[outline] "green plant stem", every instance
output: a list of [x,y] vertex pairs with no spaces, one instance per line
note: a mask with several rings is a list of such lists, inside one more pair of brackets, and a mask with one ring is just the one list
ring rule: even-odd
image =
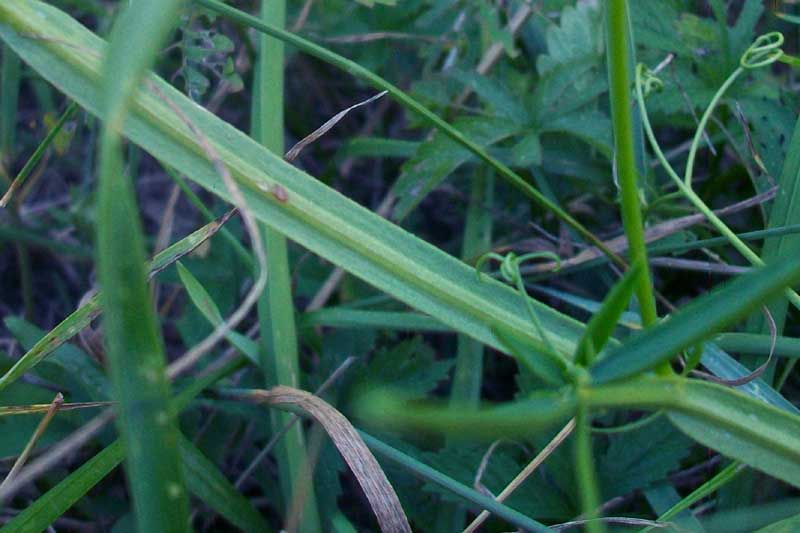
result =
[[[610,0],[607,8],[608,37],[608,55],[610,79],[610,95],[614,121],[615,154],[616,168],[619,185],[624,229],[629,243],[631,262],[642,266],[638,279],[636,290],[643,326],[649,327],[658,321],[655,299],[649,267],[639,195],[635,156],[632,114],[630,104],[629,45],[627,41],[629,34],[629,26],[627,20],[627,2],[623,0]],[[668,364],[663,364],[658,369],[659,373],[668,374],[672,371]]]
[[434,127],[473,153],[496,171],[498,175],[520,190],[529,198],[564,222],[608,256],[613,261],[621,266],[625,265],[624,261],[612,251],[596,236],[568,213],[533,187],[521,176],[492,156],[488,152],[406,93],[376,74],[358,64],[292,33],[269,24],[216,0],[195,0],[196,3],[224,16],[292,45],[305,52],[345,71],[363,80],[378,89],[387,91],[399,104],[422,117]]
[[587,520],[586,529],[587,533],[602,533],[606,531],[605,525],[600,521],[594,519],[598,518],[598,509],[600,505],[600,497],[594,464],[591,430],[591,420],[588,409],[582,404],[577,410],[574,440],[577,487],[580,495],[583,518]]
[[[266,287],[258,303],[258,313],[261,333],[261,365],[267,378],[267,386],[283,385],[298,388],[300,370],[287,241],[283,235],[262,223],[260,227],[267,256],[268,277]],[[279,40],[261,33],[256,68],[256,82],[253,93],[253,137],[278,156],[282,156],[284,149],[284,43]],[[300,512],[299,531],[311,533],[321,531],[320,520],[310,470],[304,466],[309,462],[302,424],[293,424],[276,449],[281,488],[287,512],[298,491],[307,486],[304,505]],[[286,12],[286,0],[261,0],[261,21],[281,30],[285,26]],[[279,411],[272,411],[272,431],[278,431],[292,420],[292,415]]]
[[[753,355],[768,356],[771,352],[773,337],[767,334],[741,333],[723,333],[714,339],[714,342],[722,349],[726,351]],[[800,358],[800,339],[782,336],[777,336],[774,340],[775,342],[774,353],[775,357],[782,357],[794,359]]]

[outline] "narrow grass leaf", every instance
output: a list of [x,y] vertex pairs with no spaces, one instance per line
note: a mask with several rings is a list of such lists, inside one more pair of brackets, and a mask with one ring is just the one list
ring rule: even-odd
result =
[[743,275],[719,289],[696,299],[663,322],[637,335],[621,346],[610,351],[607,357],[601,360],[592,367],[591,372],[594,381],[600,383],[628,377],[649,369],[674,357],[681,351],[709,337],[746,315],[760,304],[800,279],[800,263],[787,258],[748,274]]
[[575,359],[576,364],[588,366],[596,355],[603,349],[612,335],[628,305],[636,288],[636,284],[641,266],[637,264],[627,272],[623,277],[610,291],[599,310],[594,314],[588,323],[586,330],[579,344]]
[[46,152],[68,120],[74,115],[78,108],[77,104],[72,101],[56,123],[51,129],[43,141],[39,144],[34,152],[17,175],[3,196],[0,200],[0,207],[6,207],[12,199],[14,194],[24,183]]
[[327,307],[322,309],[306,313],[301,316],[298,327],[303,329],[321,326],[326,327],[349,329],[374,329],[443,332],[453,331],[451,329],[430,317],[420,313],[364,310],[352,309],[337,307]]
[[181,460],[188,487],[193,494],[207,504],[233,525],[245,532],[265,532],[273,530],[248,499],[240,493],[233,485],[205,455],[186,437],[180,436],[180,442]]
[[140,531],[180,532],[189,530],[189,504],[179,460],[178,433],[170,403],[164,348],[146,280],[144,242],[132,184],[124,169],[120,132],[136,88],[174,22],[180,3],[176,0],[140,0],[122,12],[114,27],[102,69],[101,102],[107,119],[103,126],[99,155],[98,228],[97,246],[99,278],[103,291],[100,301],[104,312],[104,333],[118,413],[117,422],[126,451],[126,473],[133,500],[137,526]]
[[503,504],[494,499],[471,488],[390,446],[378,439],[360,430],[358,432],[372,451],[406,471],[410,472],[417,477],[443,488],[467,501],[473,509],[490,511],[494,515],[514,525],[523,531],[538,532],[551,531],[546,526]]
[[[299,387],[300,366],[288,242],[285,236],[268,225],[262,225],[263,244],[267,254],[266,262],[268,275],[265,288],[258,300],[258,317],[261,334],[259,362],[266,380],[265,386],[285,385],[291,387]],[[259,34],[251,116],[252,138],[278,157],[284,152],[284,67],[285,57],[284,42],[264,34]],[[304,466],[308,457],[302,425],[294,423],[278,443],[275,454],[278,464],[279,480],[284,499],[288,505],[285,515],[286,524],[291,521],[292,503],[300,488],[311,484]],[[318,533],[321,529],[315,490],[311,486],[305,493],[303,505],[296,513],[298,533]],[[282,30],[286,24],[286,0],[261,0],[260,20]],[[305,146],[313,142],[346,115],[348,110],[337,115],[289,150],[283,158],[291,162]],[[281,412],[270,412],[272,429],[275,433],[291,421],[291,416]],[[277,201],[286,200],[288,196],[284,190],[276,187],[272,191]]]
[[[197,279],[181,262],[177,262],[176,265],[179,277],[185,288],[192,302],[211,325],[217,328],[224,320],[216,304],[201,283]],[[258,364],[259,360],[259,352],[257,344],[249,338],[235,331],[231,331],[224,336],[232,344],[253,363]]]

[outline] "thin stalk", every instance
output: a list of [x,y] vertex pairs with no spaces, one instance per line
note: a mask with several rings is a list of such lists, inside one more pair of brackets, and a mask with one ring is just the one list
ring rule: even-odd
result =
[[[611,0],[608,5],[607,16],[609,42],[608,43],[608,55],[610,79],[610,95],[614,121],[615,153],[616,168],[619,185],[624,229],[629,243],[631,263],[642,265],[637,284],[636,292],[643,324],[647,328],[658,321],[654,292],[650,274],[639,195],[635,156],[632,113],[630,104],[629,47],[628,41],[629,27],[627,20],[627,2],[623,0]],[[667,363],[658,368],[660,373],[669,374],[670,369]]]
[[[283,235],[262,223],[263,244],[267,252],[268,277],[266,287],[258,303],[258,313],[261,333],[261,365],[267,378],[267,386],[282,385],[298,388],[300,371],[287,242]],[[284,43],[261,33],[257,62],[256,84],[253,91],[252,136],[279,157],[284,151]],[[314,532],[322,530],[309,468],[305,468],[308,458],[302,425],[296,424],[288,431],[276,450],[281,488],[287,510],[299,488],[307,487],[304,507],[300,513],[299,532]],[[286,0],[262,0],[260,21],[280,29],[285,28]],[[292,420],[292,414],[276,411],[271,414],[273,431],[279,431]]]
[[484,509],[524,531],[533,532],[540,532],[552,531],[546,526],[503,504],[491,497],[478,492],[467,486],[390,446],[370,435],[358,430],[360,435],[372,452],[423,480],[438,486],[450,492],[471,503],[473,508]]
[[371,71],[354,62],[281,28],[276,27],[216,0],[195,0],[196,3],[222,15],[289,44],[319,59],[345,71],[378,89],[387,91],[399,104],[423,118],[434,127],[467,149],[494,169],[498,175],[520,190],[528,197],[563,221],[619,265],[624,267],[625,261],[612,251],[595,235],[568,213],[533,187],[521,176],[492,156],[488,152],[402,90]]
[[[493,177],[489,171],[478,169],[472,179],[471,191],[463,235],[461,257],[466,262],[488,250],[491,245],[492,218],[487,205],[492,205],[493,197]],[[463,334],[459,334],[457,340],[457,351],[450,397],[451,406],[464,405],[476,407],[479,403],[482,382],[484,347],[481,343]],[[464,525],[466,517],[465,507],[455,504],[445,505],[437,520],[436,531],[446,532],[460,530]]]
[[78,106],[76,102],[71,102],[52,129],[48,133],[44,140],[39,144],[34,152],[17,175],[3,196],[0,200],[0,207],[5,207],[12,200],[14,192],[20,188],[42,158],[65,124],[74,114],[77,110]]
[[586,406],[580,405],[577,412],[575,431],[575,458],[577,485],[580,496],[582,508],[582,517],[587,520],[585,529],[589,533],[604,533],[606,529],[603,522],[594,519],[598,518],[598,511],[600,504],[600,498],[598,484],[594,465],[591,428],[591,421],[589,410]]

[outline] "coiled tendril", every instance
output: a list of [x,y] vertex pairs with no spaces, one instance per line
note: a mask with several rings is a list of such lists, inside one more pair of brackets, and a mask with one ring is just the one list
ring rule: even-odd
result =
[[643,64],[641,63],[637,65],[637,69],[639,69],[639,74],[641,78],[642,87],[644,92],[644,96],[648,96],[653,91],[657,92],[663,89],[664,84],[662,80],[656,76],[654,72]]
[[499,273],[505,281],[516,286],[525,303],[530,319],[548,350],[555,354],[555,350],[544,329],[525,289],[524,282],[520,268],[523,263],[539,259],[550,259],[556,263],[556,271],[561,268],[561,258],[553,252],[542,251],[529,253],[518,256],[514,253],[510,252],[504,256],[495,252],[486,253],[478,259],[475,266],[478,278],[482,279],[481,267],[490,260],[496,260],[499,264]]
[[761,35],[757,38],[744,53],[739,61],[742,68],[749,69],[757,68],[771,64],[780,59],[783,54],[781,47],[784,42],[784,37],[782,33],[775,31]]

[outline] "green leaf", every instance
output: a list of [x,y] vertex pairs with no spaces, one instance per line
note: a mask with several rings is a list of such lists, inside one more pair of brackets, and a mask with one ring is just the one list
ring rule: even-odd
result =
[[448,327],[429,317],[420,313],[362,310],[339,307],[327,307],[319,310],[303,314],[298,327],[302,329],[320,326],[348,329],[373,329],[419,331],[452,331]]
[[542,162],[542,148],[540,140],[540,132],[536,131],[531,131],[523,136],[511,149],[511,157],[510,162],[512,166],[527,167],[532,165],[539,166]]
[[434,351],[418,337],[400,342],[391,348],[378,351],[366,367],[354,375],[354,379],[372,384],[390,385],[398,387],[408,394],[421,397],[433,389],[448,376],[453,364],[452,360],[436,360]]
[[206,503],[232,524],[245,532],[270,531],[271,529],[259,512],[255,509],[248,499],[237,491],[237,490],[210,460],[189,440],[185,436],[180,437],[181,460],[188,486],[194,495]]
[[[800,223],[800,120],[796,120],[794,130],[791,139],[782,151],[785,155],[776,198],[769,212],[769,219],[767,229],[773,229]],[[765,239],[761,257],[766,263],[774,262],[791,250],[796,250],[800,245],[800,235],[784,235]],[[779,336],[783,331],[787,312],[788,301],[784,298],[779,298],[769,304],[769,312]],[[770,334],[770,328],[763,317],[758,317],[751,326],[751,331]],[[771,139],[778,142],[786,140],[786,133],[780,133],[772,132]],[[756,124],[760,127],[762,121],[755,119]]]
[[[66,344],[57,348],[47,362],[61,368],[73,378],[83,389],[91,401],[105,401],[111,397],[109,384],[101,366],[83,351],[72,345]],[[44,331],[20,318],[14,317],[9,317],[4,320],[4,324],[25,349],[30,349],[38,344],[46,336]]]
[[212,325],[217,326],[223,322],[223,318],[217,306],[203,286],[191,272],[179,261],[176,264],[178,275],[193,303],[203,315]]
[[530,120],[528,113],[520,103],[518,97],[497,79],[483,76],[475,72],[453,69],[447,74],[466,86],[488,105],[489,112],[518,124],[524,124]]
[[790,259],[792,255],[748,274],[743,275],[719,289],[696,299],[666,320],[632,338],[621,346],[609,352],[608,356],[594,365],[591,372],[594,381],[598,383],[606,382],[631,376],[654,367],[673,358],[681,351],[711,336],[746,315],[758,305],[800,279],[800,264]]
[[568,114],[560,114],[554,118],[543,122],[539,130],[543,133],[557,132],[569,134],[585,142],[598,150],[611,161],[613,154],[613,145],[611,121],[608,116],[599,111],[593,110],[579,111]]
[[646,488],[652,483],[666,478],[668,474],[680,468],[681,461],[690,453],[690,442],[686,437],[676,430],[666,420],[662,419],[638,429],[618,435],[611,436],[608,448],[598,459],[598,473],[605,498],[610,498],[626,494],[634,490]]
[[[83,497],[121,463],[125,456],[122,440],[117,439],[71,473],[52,488],[40,496],[2,528],[3,532],[37,533],[46,529]],[[194,397],[204,389],[240,367],[243,361],[239,359],[198,380],[175,397],[175,409],[180,411],[186,408]],[[217,471],[216,473],[205,472],[203,476],[192,478],[189,488],[201,497],[206,494],[216,493],[211,487],[204,486],[206,480],[223,475]],[[217,501],[212,499],[204,502],[216,510]]]
[[476,491],[444,474],[388,445],[360,430],[359,433],[369,448],[377,455],[391,462],[412,473],[416,476],[429,482],[438,485],[459,496],[474,508],[488,510],[498,517],[503,519],[525,531],[537,532],[542,531],[548,531],[547,527],[515,510],[504,505],[493,498]]
[[626,309],[634,293],[641,265],[637,265],[625,273],[622,279],[614,286],[606,297],[601,307],[592,317],[588,323],[584,334],[579,343],[575,358],[576,364],[588,366],[601,351],[611,337],[619,321]]
[[[393,192],[399,198],[393,212],[393,219],[402,220],[432,191],[461,166],[475,159],[471,152],[448,137],[438,132],[432,139],[421,144],[415,156],[403,165],[401,174],[393,188]],[[467,117],[455,120],[454,126],[467,135],[482,147],[488,147],[516,133],[520,126],[506,119],[477,117]]]
[[691,409],[672,410],[668,414],[671,421],[680,429],[695,440],[728,456],[739,460],[774,477],[800,487],[800,417],[726,388],[704,383],[692,382],[677,400],[682,404],[693,404]]
[[[761,528],[756,531],[756,533],[793,533],[800,530],[800,514],[787,518]],[[800,17],[798,17],[798,23],[800,23]]]
[[[193,303],[213,327],[218,327],[224,320],[216,304],[210,295],[199,281],[180,261],[176,265],[179,277],[185,288]],[[258,347],[257,343],[245,336],[235,331],[232,331],[224,336],[228,340],[243,354],[251,361],[258,364],[259,358]]]
[[37,533],[47,529],[55,520],[67,511],[91,489],[121,463],[124,457],[124,450],[121,440],[116,440],[72,472],[54,487],[39,497],[10,521],[2,529],[4,533]]
[[[96,295],[68,316],[30,347],[26,344],[27,351],[0,379],[0,391],[17,380],[25,373],[47,357],[93,321],[101,312],[98,296]],[[185,256],[221,228],[218,220],[204,226],[170,246],[155,256],[150,264],[150,276],[152,277],[180,257]]]
[[541,379],[546,383],[553,386],[560,386],[565,383],[564,376],[560,368],[552,360],[552,358],[544,354],[538,346],[527,344],[520,338],[509,332],[504,331],[502,328],[497,328],[494,333],[503,343],[507,352],[514,356],[518,363]]
[[[590,57],[599,62],[602,54],[603,48],[600,11],[588,3],[580,3],[575,6],[566,6],[562,11],[559,24],[548,27],[546,35],[548,53],[540,56],[537,60],[537,68],[540,75],[544,76],[559,66]],[[589,80],[585,79],[578,83],[580,89]]]

